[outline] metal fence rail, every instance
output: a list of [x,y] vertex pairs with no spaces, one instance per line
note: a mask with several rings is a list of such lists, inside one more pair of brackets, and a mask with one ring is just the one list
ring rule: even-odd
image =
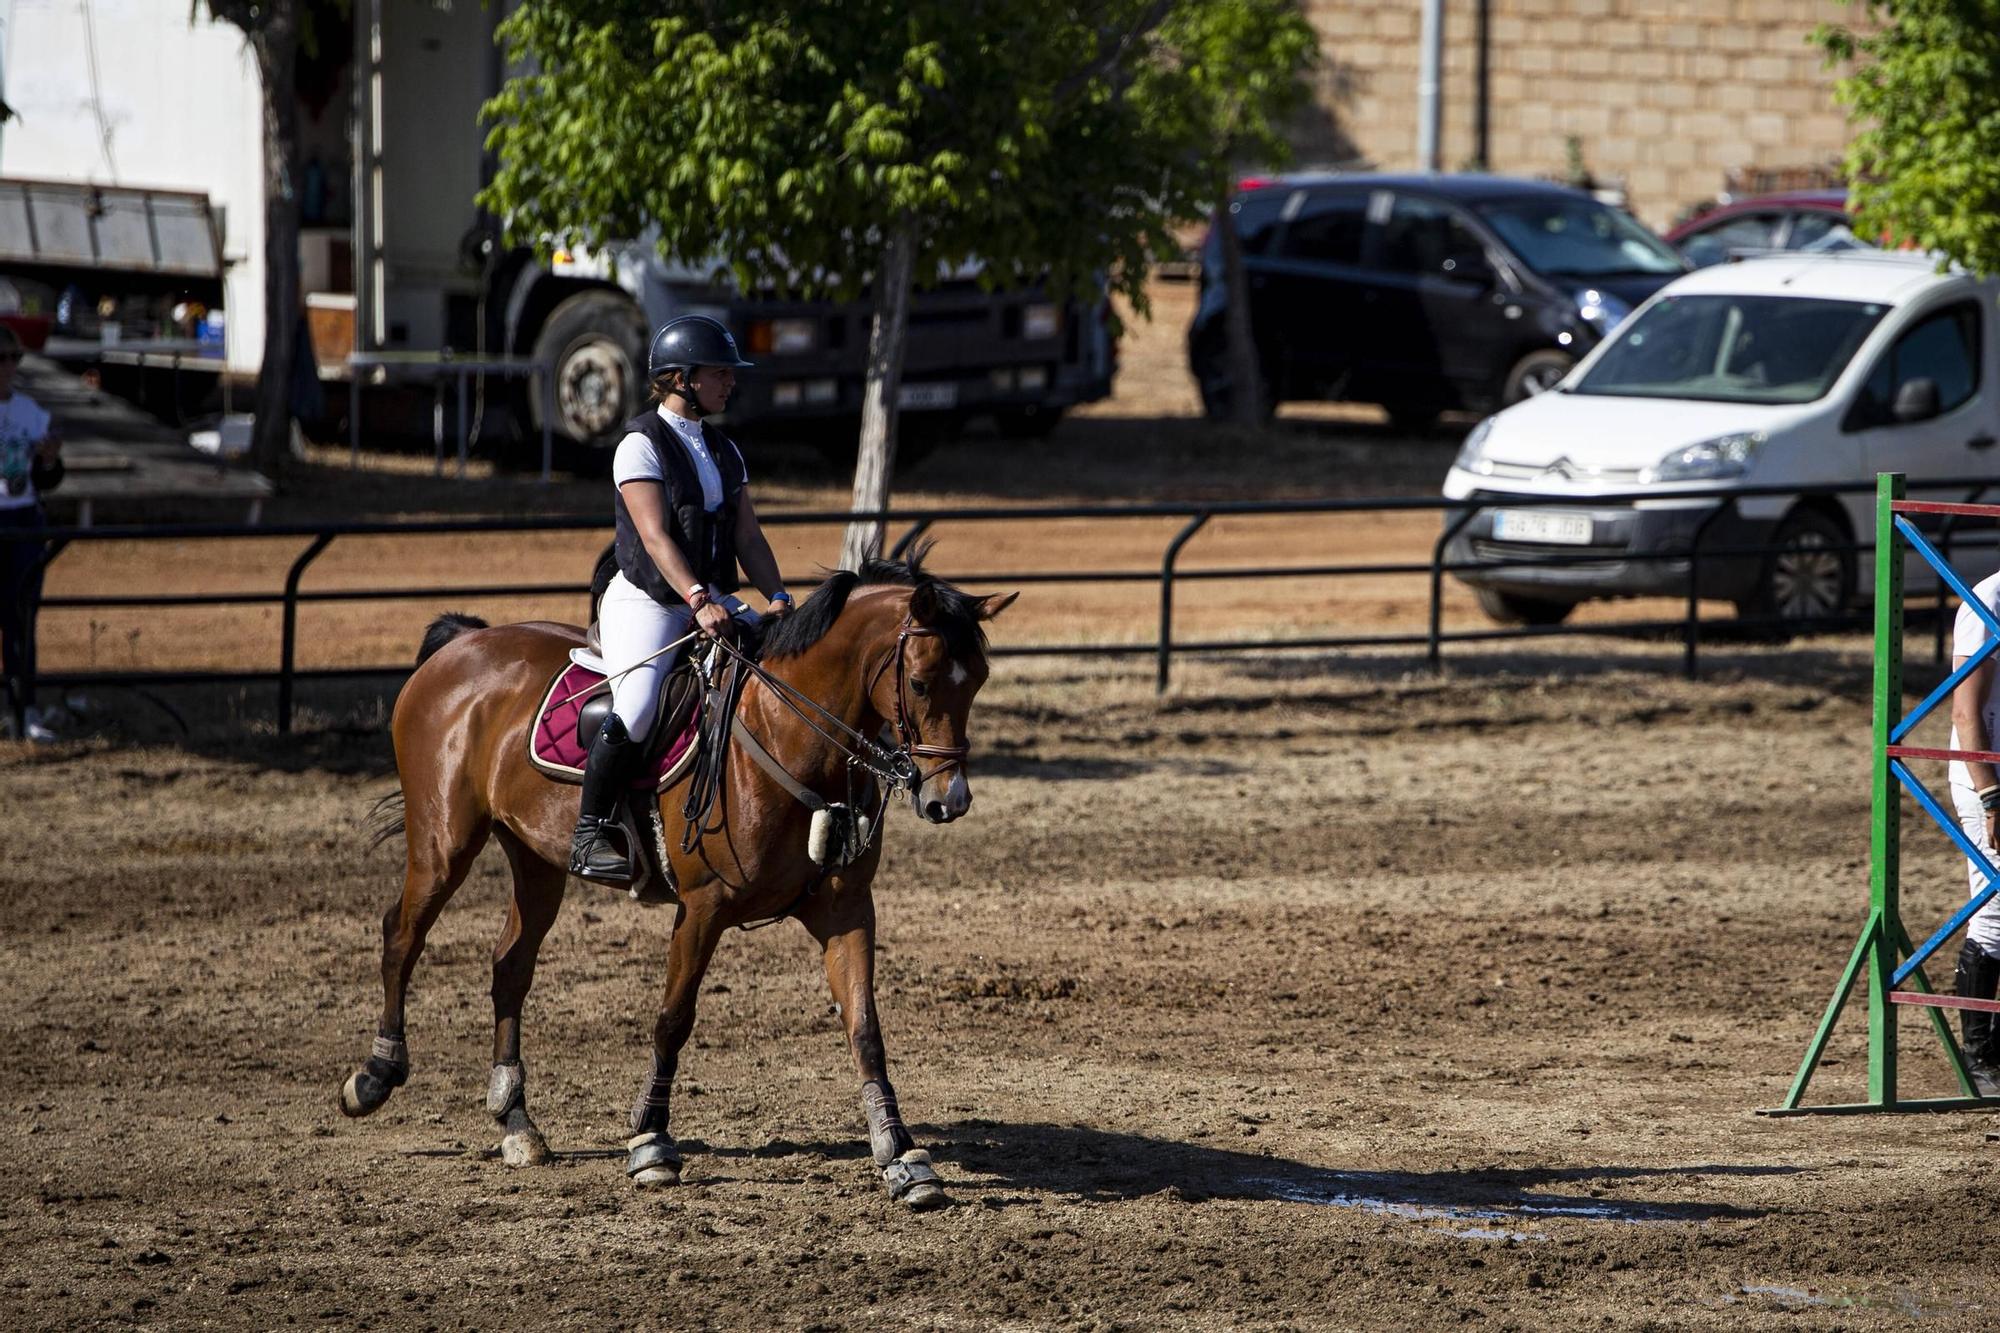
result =
[[[1709,529],[1741,499],[1806,495],[1800,488],[1766,486],[1559,496],[1494,493],[1460,501],[1412,497],[1296,501],[910,508],[858,514],[847,511],[783,511],[759,515],[764,527],[844,524],[858,518],[907,528],[892,550],[899,554],[938,523],[1183,520],[1155,568],[1030,570],[977,574],[985,584],[1158,584],[1157,637],[1150,643],[1109,642],[1000,646],[996,656],[1153,656],[1157,689],[1166,689],[1175,654],[1422,647],[1428,664],[1438,668],[1447,644],[1562,637],[1683,637],[1685,673],[1696,675],[1703,632],[1719,623],[1699,616],[1703,569],[1718,561],[1762,558],[1776,547],[1706,544]],[[1617,555],[1623,562],[1686,561],[1685,612],[1679,619],[1445,631],[1441,618],[1446,574],[1604,561],[1603,550],[1458,561],[1446,560],[1447,546],[1483,511],[1500,508],[1598,508],[1658,503],[1707,503],[1686,548]],[[403,537],[609,531],[604,516],[251,525],[180,524],[57,528],[0,534],[0,541],[45,540],[51,562],[75,542],[304,539],[280,590],[228,593],[101,594],[47,597],[42,606],[53,609],[280,605],[282,613],[277,669],[58,672],[41,674],[37,681],[52,687],[276,682],[278,729],[291,731],[297,681],[406,675],[409,665],[303,668],[297,662],[299,607],[310,603],[588,595],[587,582],[468,584],[305,590],[300,584],[309,567],[341,537]],[[1188,581],[1428,576],[1427,629],[1414,633],[1178,640],[1173,636],[1177,585]],[[1438,513],[1441,526],[1428,560],[1182,568],[1179,561],[1186,546],[1214,519],[1312,514],[1347,515],[1411,512]],[[1747,628],[1827,629],[1861,626],[1860,612],[1813,621],[1739,617],[1726,623]],[[1976,477],[1924,481],[1921,488],[1973,501],[1999,483]],[[1937,540],[1949,553],[1958,527],[1953,515],[1937,525]],[[1814,496],[1868,493],[1870,483],[1810,489]],[[1872,541],[1829,548],[1858,556],[1873,549]],[[1935,652],[1943,656],[1943,614],[1939,614]],[[809,588],[818,580],[806,577],[788,581]]]

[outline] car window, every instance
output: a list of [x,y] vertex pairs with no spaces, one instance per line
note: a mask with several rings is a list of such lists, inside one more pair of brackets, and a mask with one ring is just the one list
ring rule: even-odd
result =
[[1700,295],[1662,298],[1623,325],[1571,390],[1579,394],[1692,399],[1762,404],[1803,403],[1824,396],[1888,308],[1879,304],[1797,297]]
[[1777,233],[1785,215],[1773,212],[1745,215],[1727,219],[1684,240],[1680,246],[1682,253],[1696,268],[1726,262],[1734,252],[1775,249]]
[[1850,417],[1851,428],[1864,428],[1893,423],[1893,403],[1904,384],[1919,378],[1929,378],[1936,383],[1940,412],[1947,412],[1965,403],[1978,389],[1979,345],[1979,313],[1975,302],[1961,302],[1928,316],[1897,339],[1872,368]]
[[1247,255],[1260,255],[1266,253],[1276,233],[1278,221],[1291,192],[1283,189],[1268,189],[1245,194],[1232,201],[1230,209],[1242,252]]
[[1795,219],[1786,243],[1788,249],[1812,252],[1825,252],[1875,248],[1853,236],[1850,219],[1840,214],[1816,211],[1800,213]]
[[1350,265],[1359,264],[1366,223],[1366,196],[1355,191],[1313,196],[1284,230],[1280,251],[1284,257]]
[[1557,195],[1494,201],[1478,205],[1476,211],[1531,271],[1552,278],[1597,278],[1624,275],[1666,275],[1682,273],[1687,267],[1680,255],[1628,215],[1588,197]]
[[1380,267],[1388,271],[1429,276],[1447,275],[1446,262],[1472,256],[1484,268],[1484,244],[1449,206],[1419,197],[1396,196],[1382,229]]

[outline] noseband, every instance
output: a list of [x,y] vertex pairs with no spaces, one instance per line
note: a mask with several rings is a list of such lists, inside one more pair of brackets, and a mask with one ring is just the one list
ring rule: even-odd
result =
[[912,791],[954,764],[962,765],[969,755],[970,745],[944,746],[924,743],[921,734],[911,720],[906,698],[908,671],[905,645],[911,638],[940,637],[937,629],[918,625],[906,614],[899,628],[895,645],[870,677],[867,694],[872,699],[883,674],[893,665],[895,670],[893,722],[900,748],[914,760],[935,759],[943,761],[927,772],[917,771]]

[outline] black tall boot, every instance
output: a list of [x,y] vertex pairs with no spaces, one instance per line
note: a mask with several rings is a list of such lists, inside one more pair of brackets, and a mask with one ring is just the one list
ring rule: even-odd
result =
[[588,753],[582,785],[581,812],[573,839],[569,873],[585,879],[620,885],[629,883],[635,876],[632,854],[618,820],[618,805],[643,747],[631,740],[622,722],[614,715],[608,717]]
[[[2000,1097],[2000,1042],[1996,1042],[1995,1014],[1983,1011],[1961,1010],[1962,1046],[1969,1073],[1980,1096]],[[1955,977],[1955,994],[1963,998],[1993,1000],[2000,989],[2000,961],[1993,958],[1968,938],[1962,945]]]

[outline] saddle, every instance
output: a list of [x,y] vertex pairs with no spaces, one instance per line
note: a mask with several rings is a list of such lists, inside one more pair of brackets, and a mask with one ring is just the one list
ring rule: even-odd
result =
[[[601,659],[580,649],[553,679],[539,708],[529,741],[529,761],[541,773],[560,782],[580,785],[589,748],[610,712],[612,694]],[[654,726],[644,743],[647,759],[633,783],[634,790],[665,791],[682,778],[693,758],[704,686],[699,668],[691,659],[683,661],[665,680]]]

